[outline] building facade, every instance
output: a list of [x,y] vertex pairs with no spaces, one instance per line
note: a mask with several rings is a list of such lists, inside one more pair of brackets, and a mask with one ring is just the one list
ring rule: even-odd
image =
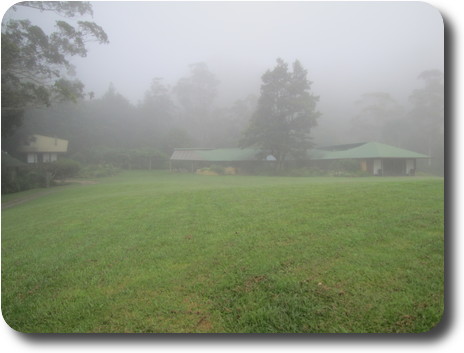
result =
[[35,134],[27,138],[21,145],[17,151],[25,156],[25,161],[30,164],[39,163],[47,163],[56,161],[59,157],[59,155],[67,152],[68,148],[68,140],[60,139],[56,137],[51,137],[40,135]]

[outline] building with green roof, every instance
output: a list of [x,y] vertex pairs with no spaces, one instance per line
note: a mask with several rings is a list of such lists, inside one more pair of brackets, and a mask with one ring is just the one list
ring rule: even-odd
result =
[[360,169],[373,175],[414,175],[416,170],[416,159],[430,158],[426,155],[404,149],[376,142],[365,142],[347,145],[339,145],[323,147],[308,151],[308,159],[321,161],[346,160],[354,160],[359,161]]
[[194,172],[197,168],[206,167],[215,164],[222,164],[236,168],[267,161],[273,161],[276,159],[271,155],[264,156],[260,150],[248,148],[230,148],[212,149],[202,148],[198,149],[192,148],[176,148],[170,158],[170,170],[181,168],[188,169]]
[[[364,142],[354,144],[338,145],[315,148],[308,151],[305,160],[300,162],[307,164],[313,162],[323,163],[338,160],[354,160],[358,162],[361,170],[373,175],[414,175],[416,168],[416,159],[430,158],[423,154],[384,144],[375,142]],[[223,164],[238,167],[252,163],[268,163],[276,160],[272,155],[266,155],[260,150],[248,148],[244,149],[236,148],[212,149],[195,149],[183,148],[181,149],[175,149],[170,159],[172,171],[173,166],[180,164],[192,170],[213,164]]]

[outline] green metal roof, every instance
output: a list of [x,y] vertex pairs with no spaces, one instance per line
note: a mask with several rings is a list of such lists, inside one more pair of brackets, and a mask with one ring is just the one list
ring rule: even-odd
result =
[[423,154],[376,142],[368,142],[357,146],[343,150],[331,150],[317,149],[309,151],[309,157],[312,159],[322,160],[337,159],[358,159],[381,158],[430,158]]
[[[331,146],[326,148],[312,149],[308,151],[307,155],[308,159],[317,160],[354,159],[385,158],[407,158],[411,159],[420,158],[430,158],[423,154],[376,142],[366,142],[347,145],[343,145]],[[170,159],[175,160],[205,161],[212,162],[249,161],[262,160],[266,158],[260,158],[260,150],[249,148],[244,149],[236,148],[210,149],[197,149],[183,148],[175,150]]]
[[222,149],[176,149],[172,155],[170,159],[173,160],[180,160],[203,161],[215,162],[226,161],[248,161],[259,160],[258,156],[259,150],[246,148],[247,149],[233,148],[224,148]]

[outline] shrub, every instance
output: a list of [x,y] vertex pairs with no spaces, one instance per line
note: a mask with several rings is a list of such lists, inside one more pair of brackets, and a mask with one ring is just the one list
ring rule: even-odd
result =
[[76,161],[69,159],[62,158],[50,164],[48,168],[50,172],[54,175],[55,179],[63,179],[76,176],[81,168],[80,164]]
[[73,157],[84,164],[93,166],[110,164],[115,167],[122,169],[164,169],[168,167],[166,162],[169,158],[167,155],[157,149],[152,148],[134,149],[124,149],[114,148],[101,147],[97,148],[85,149],[76,153]]
[[13,178],[10,177],[2,171],[2,194],[12,193],[46,186],[46,179],[45,172],[41,169],[34,167],[26,167],[18,170],[17,175]]
[[95,178],[111,176],[118,174],[121,170],[118,168],[113,166],[112,164],[104,163],[105,164],[91,165],[86,166],[80,170],[79,176],[86,178]]

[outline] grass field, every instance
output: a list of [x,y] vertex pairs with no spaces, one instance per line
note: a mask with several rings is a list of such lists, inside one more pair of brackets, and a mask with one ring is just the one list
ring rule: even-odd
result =
[[[285,332],[421,332],[430,330],[440,321],[444,304],[444,187],[442,178],[298,178],[231,176],[203,176],[157,172],[125,172],[118,176],[100,180],[96,185],[72,185],[2,211],[2,314],[7,323],[16,330],[24,332]],[[10,201],[22,195],[17,193],[2,200]]]

